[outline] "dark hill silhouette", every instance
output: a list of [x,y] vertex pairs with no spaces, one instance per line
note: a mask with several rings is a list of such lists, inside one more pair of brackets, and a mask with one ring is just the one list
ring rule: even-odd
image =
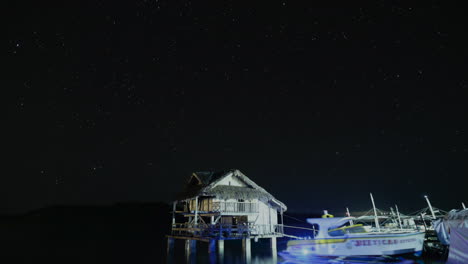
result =
[[165,259],[165,241],[164,236],[169,233],[171,219],[169,214],[170,208],[166,203],[122,203],[111,206],[56,206],[44,208],[20,215],[6,215],[0,216],[0,229],[2,244],[6,245],[1,250],[2,257],[9,257],[19,263],[44,263],[59,263],[158,263]]

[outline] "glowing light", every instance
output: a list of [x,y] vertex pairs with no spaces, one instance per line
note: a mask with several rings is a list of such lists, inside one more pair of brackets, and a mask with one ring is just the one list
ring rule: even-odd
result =
[[307,255],[311,252],[309,250],[304,248],[303,250],[302,248],[302,254]]

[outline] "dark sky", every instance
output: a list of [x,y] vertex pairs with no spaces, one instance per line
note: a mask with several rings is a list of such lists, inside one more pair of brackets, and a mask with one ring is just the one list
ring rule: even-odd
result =
[[34,6],[11,6],[2,62],[7,64],[2,88],[8,96],[6,116],[3,120],[3,160],[5,164],[0,181],[0,211],[24,211],[56,204],[102,204],[124,201],[170,201],[181,187],[184,178],[192,171],[237,168],[289,206],[290,210],[311,212],[328,208],[338,215],[346,205],[352,210],[363,210],[372,207],[367,194],[373,192],[378,208],[387,209],[396,202],[402,210],[415,210],[426,206],[422,195],[429,194],[434,205],[443,209],[457,208],[467,198],[468,149],[467,68],[468,50],[466,14],[430,1],[426,8],[397,7],[394,1],[379,1],[373,6],[358,8],[320,8],[286,1],[254,6],[243,1],[221,1],[206,3],[151,0],[146,1],[95,1],[49,5],[41,2]]

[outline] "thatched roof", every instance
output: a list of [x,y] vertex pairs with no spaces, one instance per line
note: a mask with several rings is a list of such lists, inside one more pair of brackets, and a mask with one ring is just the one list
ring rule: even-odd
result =
[[237,186],[229,186],[221,185],[213,188],[204,193],[208,196],[214,196],[223,200],[230,199],[243,199],[245,200],[256,199],[267,201],[275,198],[271,194],[253,188],[249,188]]
[[[209,196],[224,200],[227,199],[242,199],[247,200],[254,199],[258,199],[266,203],[269,203],[276,207],[280,207],[286,210],[287,208],[283,203],[277,200],[269,193],[266,190],[259,186],[238,170],[227,170],[229,171],[215,172],[197,172],[193,173],[186,185],[184,191],[178,195],[178,199],[181,200],[189,199],[198,196]],[[247,185],[246,187],[221,185],[215,185],[227,176],[237,177]]]
[[211,172],[213,171],[194,172],[192,175],[199,179],[202,185],[208,185],[218,179],[230,172],[230,170],[226,170],[228,171]]

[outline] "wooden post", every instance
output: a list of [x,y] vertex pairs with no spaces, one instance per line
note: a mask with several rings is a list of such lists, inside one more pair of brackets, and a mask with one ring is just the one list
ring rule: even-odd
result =
[[[198,226],[198,195],[195,199],[195,208],[194,223],[194,227],[197,228]],[[195,235],[196,233],[198,231],[195,231]]]
[[281,206],[281,233],[283,236],[284,232],[284,226],[283,213],[283,209]]
[[185,240],[185,249],[186,263],[195,263],[196,259],[196,240],[192,240],[189,239]]
[[167,242],[167,254],[168,258],[169,258],[173,251],[174,247],[174,238],[168,237]]
[[188,260],[191,252],[190,251],[190,245],[191,247],[190,240],[188,239],[186,240],[185,241],[185,254],[187,258]]
[[209,263],[211,264],[215,264],[220,262],[218,261],[217,260],[216,252],[214,251],[212,252],[210,252],[208,253],[209,257]]
[[273,263],[276,263],[277,261],[277,239],[276,237],[272,237],[270,241],[270,245],[271,249],[272,259]]
[[210,263],[216,264],[216,240],[214,239],[210,239],[210,241],[208,243],[208,254],[210,259]]
[[219,223],[219,237],[221,238],[223,236],[222,231],[222,223]]
[[221,264],[223,262],[224,254],[224,240],[220,240],[222,239],[218,240],[217,239],[218,247],[218,253]]
[[276,237],[272,237],[270,240],[270,246],[272,250],[272,254],[274,250],[274,252],[275,254],[273,255],[276,255],[277,247],[277,239]]
[[242,245],[243,253],[246,263],[250,263],[251,259],[251,242],[249,238],[245,238],[243,239],[242,240]]
[[172,218],[172,223],[174,226],[175,222],[175,214],[177,201],[174,201],[173,203]]
[[174,201],[173,203],[172,218],[172,222],[171,233],[174,234],[173,229],[175,225],[175,219],[176,203],[178,202]]
[[191,254],[196,252],[196,240],[188,239],[186,239],[185,242],[185,249],[186,253],[187,253]]
[[269,232],[268,234],[271,234],[272,225],[271,220],[271,207],[269,203],[268,206],[269,220],[268,224],[269,222],[269,226],[268,231],[269,229],[268,233]]
[[208,243],[208,253],[215,253],[216,251],[216,240],[212,239],[210,239]]
[[193,252],[193,254],[196,253],[196,242],[198,241],[194,240],[189,240],[191,241],[190,246],[191,255]]
[[185,241],[185,251],[188,252],[190,251],[190,241],[191,240],[187,239]]

